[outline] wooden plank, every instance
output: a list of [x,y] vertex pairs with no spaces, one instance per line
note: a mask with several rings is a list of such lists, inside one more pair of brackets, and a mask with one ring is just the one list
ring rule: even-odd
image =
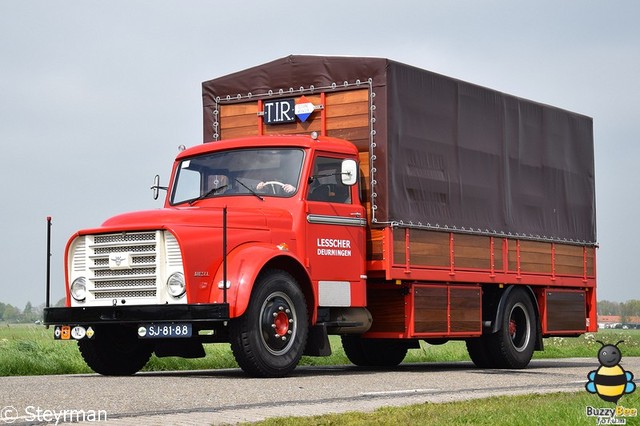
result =
[[358,151],[364,151],[368,153],[369,149],[369,127],[351,127],[347,128],[327,129],[327,136],[334,137],[347,140],[353,143],[358,149]]
[[308,134],[314,131],[321,132],[321,124],[320,120],[313,120],[315,121],[298,122],[292,123],[282,124],[275,126],[264,126],[263,130],[265,135],[285,135],[304,134]]
[[244,115],[235,115],[229,116],[221,120],[221,127],[222,131],[229,129],[233,129],[241,127],[253,127],[257,128],[258,117],[254,114],[246,114]]
[[250,127],[245,127],[226,129],[222,129],[220,132],[220,139],[229,139],[248,136],[258,136],[258,130],[257,126],[252,126]]
[[332,130],[348,128],[356,128],[360,127],[368,130],[369,126],[369,118],[368,114],[359,114],[361,115],[339,116],[341,117],[327,118],[326,121],[326,125],[327,131]]
[[349,116],[362,115],[369,116],[369,106],[368,102],[360,102],[358,103],[354,103],[342,104],[327,106],[326,113],[327,119],[333,119],[341,117]]
[[219,109],[219,113],[221,118],[227,118],[240,115],[250,115],[254,117],[252,118],[257,118],[258,106],[257,100],[253,102],[248,102],[237,104],[231,104],[221,105]]
[[369,92],[367,88],[361,89],[349,90],[327,93],[326,98],[327,106],[336,104],[340,104],[358,102],[364,101],[368,102],[369,96]]

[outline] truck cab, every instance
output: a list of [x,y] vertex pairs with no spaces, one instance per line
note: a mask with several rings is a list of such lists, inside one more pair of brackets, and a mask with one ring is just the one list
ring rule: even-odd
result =
[[[280,375],[295,365],[306,348],[309,353],[327,352],[326,325],[345,326],[362,331],[372,324],[366,310],[365,235],[366,215],[360,199],[357,149],[348,142],[332,138],[313,136],[278,136],[247,138],[205,144],[181,151],[175,160],[164,206],[160,210],[126,213],[106,220],[101,227],[77,232],[67,245],[67,308],[48,308],[48,322],[76,325],[70,329],[78,337],[82,354],[93,369],[108,375],[135,372],[144,365],[153,351],[158,355],[203,356],[202,341],[231,341],[240,366],[257,375]],[[128,342],[127,348],[137,356],[117,355],[116,336]],[[307,345],[309,329],[316,338]],[[320,312],[322,327],[315,332]],[[256,358],[255,353],[261,353],[268,360]],[[110,360],[117,360],[117,365],[108,365]]]

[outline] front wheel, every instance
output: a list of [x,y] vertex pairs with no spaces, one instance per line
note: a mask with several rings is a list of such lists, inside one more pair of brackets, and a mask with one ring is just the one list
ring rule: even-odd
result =
[[149,343],[139,339],[134,328],[118,326],[107,326],[105,327],[96,327],[95,335],[92,339],[85,338],[78,341],[78,346],[83,359],[92,370],[102,375],[117,376],[133,375],[145,366],[150,358],[154,347]]
[[278,270],[270,270],[260,275],[256,283],[246,312],[240,317],[232,320],[230,324],[230,337],[233,354],[240,367],[247,373],[256,377],[282,377],[291,372],[297,365],[304,351],[308,332],[308,318],[305,298],[295,279],[288,273]]

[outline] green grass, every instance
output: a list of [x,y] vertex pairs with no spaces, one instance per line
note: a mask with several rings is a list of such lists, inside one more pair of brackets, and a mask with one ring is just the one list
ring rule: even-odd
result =
[[[42,326],[30,325],[14,325],[0,324],[0,376],[87,373],[92,371],[85,365],[74,341],[53,341],[53,331]],[[553,338],[545,339],[545,352],[535,352],[534,358],[596,357],[600,345],[596,340],[612,343],[625,340],[620,346],[623,356],[640,356],[640,330],[603,330],[595,335],[590,333],[577,338]],[[205,344],[206,357],[201,359],[163,358],[152,357],[144,371],[191,370],[227,368],[237,367],[228,344]],[[411,349],[405,359],[404,363],[469,361],[464,342],[453,341],[442,345],[430,345],[422,341],[420,349]],[[339,336],[330,336],[333,353],[331,357],[303,357],[299,365],[341,365],[350,364],[341,346]]]
[[[517,396],[504,396],[473,400],[444,403],[428,403],[399,407],[386,407],[378,409],[371,413],[355,412],[308,417],[273,418],[255,424],[263,426],[342,425],[348,426],[363,425],[422,425],[426,424],[445,425],[597,425],[597,418],[586,416],[586,407],[603,408],[616,408],[615,404],[604,402],[596,396],[584,392],[568,393],[537,394]],[[636,392],[620,398],[619,405],[628,408],[640,407],[640,395]],[[636,424],[640,421],[639,417],[626,417],[627,424]]]

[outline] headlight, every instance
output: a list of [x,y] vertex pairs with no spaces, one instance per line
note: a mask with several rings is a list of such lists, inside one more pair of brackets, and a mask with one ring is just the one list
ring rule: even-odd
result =
[[71,285],[70,291],[71,295],[75,300],[80,302],[86,300],[86,281],[84,277],[79,277],[74,280]]
[[176,298],[180,297],[186,292],[186,287],[183,273],[178,272],[172,274],[167,281],[167,289],[170,295]]

